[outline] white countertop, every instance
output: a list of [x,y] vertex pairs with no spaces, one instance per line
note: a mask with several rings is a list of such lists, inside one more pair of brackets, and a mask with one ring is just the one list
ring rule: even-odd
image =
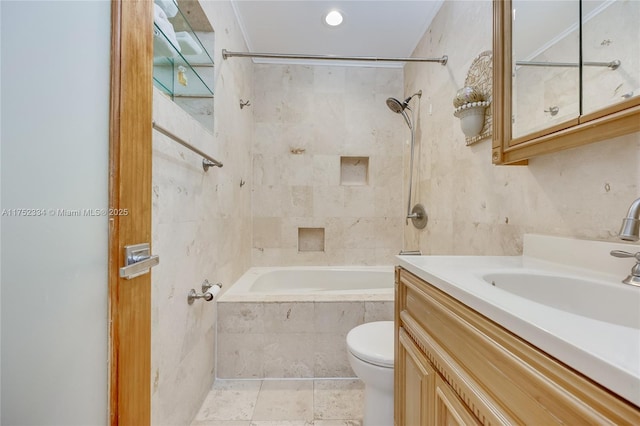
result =
[[[525,235],[524,256],[397,256],[399,265],[514,333],[527,341],[636,405],[640,406],[640,329],[632,328],[601,321],[559,310],[524,298],[492,286],[480,278],[483,273],[495,271],[533,270],[550,273],[601,279],[616,284],[627,275],[634,263],[632,259],[616,259],[609,255],[610,250],[640,251],[640,245],[576,240],[566,238]],[[554,259],[561,263],[550,262]]]

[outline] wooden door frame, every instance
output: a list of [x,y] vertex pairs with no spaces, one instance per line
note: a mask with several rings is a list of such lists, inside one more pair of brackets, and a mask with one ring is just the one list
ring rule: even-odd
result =
[[109,217],[109,376],[109,421],[111,425],[129,425],[142,426],[151,424],[151,277],[148,273],[131,280],[119,278],[119,268],[124,265],[124,245],[151,242],[151,181],[152,133],[153,13],[153,0],[112,0],[110,132],[110,148],[109,207],[115,214]]

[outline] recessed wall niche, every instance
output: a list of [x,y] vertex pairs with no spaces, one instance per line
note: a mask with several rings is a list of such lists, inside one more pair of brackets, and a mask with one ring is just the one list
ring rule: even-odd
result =
[[346,186],[361,186],[368,185],[368,175],[369,157],[340,157],[341,164],[340,171],[340,184]]
[[325,228],[298,228],[298,252],[324,252],[325,242]]

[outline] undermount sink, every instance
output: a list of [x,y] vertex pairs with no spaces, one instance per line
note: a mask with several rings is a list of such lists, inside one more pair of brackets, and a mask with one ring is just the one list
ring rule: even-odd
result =
[[508,272],[490,272],[483,275],[482,279],[491,285],[508,292],[535,302],[557,309],[601,321],[633,328],[640,329],[640,288],[620,283],[592,280],[577,277],[545,274],[541,273],[520,271]]

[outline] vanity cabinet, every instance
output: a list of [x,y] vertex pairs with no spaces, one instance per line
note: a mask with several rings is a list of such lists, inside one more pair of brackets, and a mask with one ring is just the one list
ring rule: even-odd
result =
[[640,408],[621,398],[555,359],[411,273],[398,266],[396,270],[396,305],[395,426],[437,425],[490,425],[513,424],[548,425],[559,424],[640,425]]

